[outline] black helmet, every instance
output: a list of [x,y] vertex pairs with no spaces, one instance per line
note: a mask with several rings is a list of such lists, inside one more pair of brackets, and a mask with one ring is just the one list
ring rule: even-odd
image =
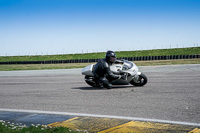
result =
[[106,60],[111,63],[114,63],[115,62],[116,54],[112,51],[107,51],[106,56]]

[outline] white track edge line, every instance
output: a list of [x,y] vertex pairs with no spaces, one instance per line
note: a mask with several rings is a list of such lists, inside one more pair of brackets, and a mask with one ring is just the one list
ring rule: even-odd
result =
[[192,126],[196,126],[200,127],[200,123],[192,123],[188,122],[174,121],[167,120],[155,119],[144,118],[132,117],[117,116],[107,115],[90,114],[78,113],[61,112],[49,111],[32,110],[28,110],[16,109],[8,109],[0,108],[0,111],[11,112],[19,112],[30,113],[45,114],[62,115],[66,115],[79,116],[96,117],[104,118],[108,118],[123,119],[131,120],[135,121],[139,121],[154,122],[162,123],[173,124],[183,125]]

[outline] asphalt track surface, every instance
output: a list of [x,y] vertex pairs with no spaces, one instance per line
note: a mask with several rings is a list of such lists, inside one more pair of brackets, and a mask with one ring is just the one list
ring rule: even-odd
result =
[[170,122],[191,123],[196,123],[199,127],[200,119],[200,64],[195,64],[193,65],[178,65],[156,66],[139,67],[142,72],[148,77],[148,83],[143,87],[137,87],[129,85],[127,86],[115,86],[110,90],[99,88],[93,88],[87,85],[84,81],[84,77],[81,73],[81,69],[50,70],[14,71],[0,71],[0,109],[32,110],[58,112],[66,112],[83,116],[87,114],[95,116],[115,116],[121,118],[133,118],[144,121],[147,120],[157,120]]

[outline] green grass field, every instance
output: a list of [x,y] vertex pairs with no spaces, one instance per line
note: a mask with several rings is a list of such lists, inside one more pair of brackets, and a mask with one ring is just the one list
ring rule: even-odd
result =
[[[79,54],[75,54],[57,55],[50,55],[26,56],[0,56],[0,62],[18,61],[39,61],[56,60],[62,60],[79,59],[93,59],[104,58],[105,56],[105,52],[101,53],[93,53]],[[119,52],[118,50],[116,53],[118,58],[119,57],[132,57],[149,56],[154,56],[171,55],[191,55],[200,54],[200,47],[194,47],[190,48],[185,48],[167,49],[147,50],[139,51],[123,51]]]
[[[65,69],[78,68],[82,68],[90,64],[95,64],[95,62],[91,63],[72,63],[54,64],[26,64],[6,65],[0,65],[0,71],[8,71],[25,70],[37,70],[54,69]],[[139,66],[146,66],[163,65],[167,65],[184,64],[200,64],[200,59],[182,59],[178,60],[163,60],[145,61],[134,61],[135,64]]]
[[[89,53],[91,54],[87,54],[61,55],[55,55],[35,56],[14,56],[0,57],[0,62],[17,61],[38,61],[53,60],[57,60],[78,59],[88,59],[103,58],[105,57],[105,53]],[[134,51],[130,51],[116,52],[118,58],[119,57],[132,57],[147,56],[151,56],[172,55],[191,55],[200,54],[200,47],[197,47],[193,48],[189,48],[169,49],[154,50]],[[0,65],[0,71],[5,71],[26,70],[35,70],[54,69],[65,69],[78,68],[82,68],[90,64],[95,64],[93,63],[64,63],[62,64],[32,64],[4,65]],[[143,61],[134,61],[135,64],[139,66],[143,66],[162,65],[183,64],[200,64],[200,59],[181,59],[179,60],[163,60]]]

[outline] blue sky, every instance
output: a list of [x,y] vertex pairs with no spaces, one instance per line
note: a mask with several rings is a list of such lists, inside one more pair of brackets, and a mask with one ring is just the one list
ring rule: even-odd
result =
[[0,56],[11,55],[24,55],[59,54],[84,53],[91,52],[104,52],[107,50],[120,51],[166,48],[200,46],[200,0],[0,0]]

